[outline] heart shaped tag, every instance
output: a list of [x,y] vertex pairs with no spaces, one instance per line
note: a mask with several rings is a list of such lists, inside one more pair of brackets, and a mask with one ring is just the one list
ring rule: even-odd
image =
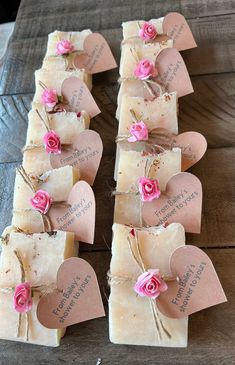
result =
[[192,85],[186,66],[182,57],[177,49],[173,48],[167,48],[162,50],[159,54],[156,59],[156,67],[158,72],[158,76],[153,79],[162,86],[165,92],[177,92],[177,96],[181,97],[191,93],[194,91]]
[[61,88],[61,93],[66,102],[62,106],[69,112],[74,112],[78,113],[84,110],[89,114],[90,118],[93,118],[101,112],[97,105],[88,88],[83,81],[76,77],[69,77],[63,81]]
[[50,159],[52,168],[59,168],[68,165],[70,165],[76,168],[79,168],[80,174],[80,179],[85,181],[92,185],[93,185],[95,179],[102,155],[103,147],[102,141],[99,134],[97,132],[90,130],[86,130],[81,132],[71,144],[71,147],[68,149],[62,149],[61,154],[50,154]]
[[89,74],[93,74],[98,73],[112,69],[117,67],[117,64],[113,56],[108,44],[102,35],[98,33],[92,33],[85,38],[84,43],[84,54],[77,55],[74,60],[74,64],[77,68],[81,69],[85,69]]
[[166,33],[168,37],[174,41],[174,47],[179,51],[180,51],[197,47],[197,45],[194,39],[193,35],[185,18],[182,14],[174,12],[168,14],[164,17],[163,26],[163,31],[165,35]]
[[151,202],[147,202],[143,203],[142,212],[142,216],[145,222],[149,226],[155,226],[167,223],[181,223],[184,227],[186,232],[196,233],[200,233],[201,221],[202,197],[202,186],[200,180],[195,176],[189,173],[183,172],[175,175],[169,180],[166,186],[166,191],[160,195],[159,199],[155,199]]
[[51,206],[48,214],[51,220],[54,229],[63,231],[74,232],[76,239],[80,241],[88,243],[93,244],[94,239],[95,217],[95,200],[93,191],[89,184],[84,181],[78,181],[72,188],[68,198],[67,203],[71,206],[67,207],[61,205]]
[[156,301],[158,309],[166,316],[172,318],[181,318],[211,306],[226,302],[227,300],[220,282],[210,258],[200,249],[194,246],[188,245],[177,248],[172,255],[170,261],[170,266],[172,275],[179,278],[179,281],[167,281],[168,290],[161,294]]
[[104,309],[95,272],[91,266],[83,259],[74,257],[64,261],[60,267],[57,274],[57,285],[58,291],[41,297],[37,307],[37,317],[40,323],[47,328],[54,329],[63,328],[78,323],[105,316]]
[[197,132],[185,132],[178,135],[174,135],[166,129],[162,128],[154,128],[151,132],[149,139],[150,143],[154,144],[159,145],[166,149],[171,149],[175,147],[181,148],[182,154],[182,165],[181,170],[186,171],[200,160],[204,155],[207,149],[207,142],[204,136]]
[[207,142],[204,136],[201,134],[197,132],[193,132],[189,131],[191,132],[185,132],[173,138],[173,146],[171,147],[177,147],[181,148],[182,152],[182,171],[186,171],[187,170],[199,161],[204,155],[207,149]]

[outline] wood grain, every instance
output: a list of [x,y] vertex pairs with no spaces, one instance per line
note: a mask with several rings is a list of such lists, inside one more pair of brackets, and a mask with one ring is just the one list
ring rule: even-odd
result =
[[68,328],[66,336],[62,339],[60,348],[44,348],[37,346],[4,341],[0,341],[1,358],[0,365],[32,364],[36,365],[45,364],[55,365],[62,364],[74,364],[85,365],[96,364],[98,359],[102,360],[102,365],[120,365],[141,364],[152,365],[207,365],[211,363],[215,365],[234,365],[235,351],[234,344],[235,340],[234,316],[235,293],[234,289],[235,273],[234,269],[235,261],[235,249],[215,249],[207,251],[215,266],[228,299],[227,303],[207,309],[192,315],[189,321],[189,344],[187,349],[175,349],[137,346],[115,345],[109,342],[108,333],[108,312],[106,295],[108,295],[108,289],[106,281],[106,272],[109,266],[110,256],[109,252],[82,253],[81,257],[88,261],[95,269],[98,277],[106,311],[106,317],[78,324]]

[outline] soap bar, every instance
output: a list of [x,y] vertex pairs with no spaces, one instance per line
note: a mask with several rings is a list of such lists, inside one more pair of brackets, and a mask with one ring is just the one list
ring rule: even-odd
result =
[[153,179],[158,179],[160,190],[164,192],[168,180],[175,174],[181,172],[181,148],[174,148],[171,150],[167,150],[159,154],[151,154],[135,151],[127,151],[120,148],[120,155],[117,176],[117,194],[115,198],[114,222],[142,227],[141,208],[141,203],[140,196],[137,194],[138,190],[138,182],[141,177],[147,177]]
[[121,105],[119,122],[118,135],[124,135],[129,134],[130,136],[129,130],[131,126],[134,122],[130,112],[130,110],[133,110],[138,120],[142,120],[148,128],[149,132],[155,128],[164,128],[168,130],[173,133],[178,134],[178,121],[177,112],[178,106],[177,99],[177,95],[174,91],[173,93],[165,93],[161,96],[152,100],[147,100],[141,97],[133,97],[128,95],[124,95]]
[[143,59],[147,59],[155,63],[157,57],[161,50],[168,48],[173,48],[173,40],[165,40],[161,42],[151,43],[147,43],[141,42],[143,43],[133,45],[125,44],[122,47],[122,49],[119,72],[121,77],[134,77],[134,72],[137,62]]
[[[160,330],[161,338],[159,337],[152,310],[150,298],[138,296],[134,290],[134,286],[138,277],[142,272],[133,257],[127,238],[129,237],[132,249],[138,258],[136,239],[130,233],[130,227],[114,223],[113,229],[112,256],[110,270],[110,283],[111,291],[109,299],[109,324],[110,338],[111,342],[118,344],[176,347],[187,347],[187,338],[188,318],[174,319],[166,317],[157,310],[158,314],[162,321],[163,325],[169,333],[171,337],[169,338],[160,325]],[[134,228],[142,259],[146,269],[160,269],[160,274],[170,278],[172,276],[169,265],[170,258],[175,249],[185,244],[185,234],[183,226],[177,223],[173,223],[166,227]]]
[[[8,238],[6,245],[2,245],[2,251],[0,261],[0,338],[3,339],[55,347],[60,345],[60,338],[65,334],[65,329],[48,329],[40,324],[37,319],[36,312],[38,302],[41,294],[40,290],[33,293],[33,303],[32,308],[28,313],[28,342],[26,339],[27,318],[25,312],[21,316],[21,320],[19,323],[19,314],[13,307],[13,292],[3,292],[3,288],[12,288],[21,283],[21,272],[19,262],[14,252],[15,249],[24,263],[25,281],[30,282],[32,287],[38,286],[42,286],[48,287],[52,284],[56,284],[56,278],[58,269],[65,259],[77,255],[73,233],[58,231],[48,234],[49,233],[32,234],[32,235],[11,231]],[[19,337],[17,337],[18,331],[19,327]]]
[[[30,233],[44,232],[44,226],[41,214],[37,211],[31,208],[30,199],[34,194],[30,188],[22,178],[22,177],[17,170],[16,173],[13,204],[13,212],[12,225]],[[39,180],[33,178],[35,190],[40,189],[46,191],[50,195],[54,202],[66,202],[73,186],[79,179],[79,174],[78,169],[75,169],[71,166],[67,166],[49,171],[42,175]]]
[[49,70],[42,68],[36,71],[35,72],[35,94],[33,99],[32,106],[33,110],[38,108],[38,104],[41,105],[41,97],[43,90],[42,85],[41,87],[40,82],[44,84],[48,89],[55,89],[57,93],[57,95],[61,96],[61,87],[64,80],[70,77],[77,77],[83,81],[87,85],[90,90],[92,86],[91,84],[91,80],[85,72],[84,70],[69,71],[65,71]]
[[[31,110],[28,115],[28,126],[26,142],[26,149],[23,156],[23,166],[27,172],[36,175],[40,175],[52,168],[50,161],[50,154],[46,152],[43,143],[43,138],[47,131],[44,124],[35,110]],[[90,118],[86,112],[82,112],[80,117],[77,117],[76,113],[68,112],[61,112],[53,114],[46,114],[45,110],[41,108],[39,112],[42,117],[51,130],[55,131],[60,138],[61,144],[71,144],[76,138],[85,128],[89,128]],[[29,147],[33,145],[41,145],[41,147],[32,149]],[[49,118],[49,124],[48,122],[47,118]]]
[[[132,124],[135,122],[132,117],[130,110],[133,110],[138,120],[142,120],[148,128],[149,133],[153,128],[164,128],[168,130],[173,133],[178,134],[178,122],[177,111],[178,107],[177,100],[177,95],[174,91],[173,93],[166,93],[159,97],[153,100],[146,100],[140,97],[134,97],[126,95],[123,96],[120,111],[118,134],[119,137],[124,136],[130,136],[129,130]],[[121,143],[117,143],[117,147],[115,165],[114,179],[117,180],[117,172],[119,160],[120,147]],[[134,146],[133,143],[130,143],[130,149]]]
[[[144,20],[132,20],[134,21],[130,21],[122,23],[123,35],[124,40],[127,40],[132,41],[131,37],[138,37],[137,39],[133,39],[133,41],[140,40],[138,41],[142,42],[144,41],[140,38],[139,37],[139,31],[142,27],[146,21]],[[148,20],[156,28],[157,32],[157,34],[163,34],[163,25],[164,17],[160,17],[162,18]],[[152,40],[151,42],[157,42],[157,37],[156,40]]]
[[[81,31],[73,32],[54,31],[54,32],[49,34],[48,37],[47,49],[45,57],[43,61],[43,68],[50,70],[66,70],[67,68],[74,69],[73,62],[74,57],[84,51],[83,45],[85,39],[88,35],[92,33],[90,29],[86,29]],[[57,55],[56,50],[57,42],[66,40],[70,41],[74,48],[73,52],[65,56]]]

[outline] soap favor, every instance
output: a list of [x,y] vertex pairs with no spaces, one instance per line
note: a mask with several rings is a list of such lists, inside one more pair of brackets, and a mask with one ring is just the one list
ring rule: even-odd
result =
[[46,233],[27,234],[15,231],[10,231],[4,238],[0,260],[0,318],[1,322],[0,331],[0,338],[3,339],[24,342],[52,347],[59,346],[61,337],[64,335],[66,328],[56,329],[49,329],[41,325],[37,318],[37,307],[40,297],[48,293],[55,292],[55,286],[58,269],[65,259],[77,255],[77,250],[74,244],[74,237],[73,233],[57,231]]

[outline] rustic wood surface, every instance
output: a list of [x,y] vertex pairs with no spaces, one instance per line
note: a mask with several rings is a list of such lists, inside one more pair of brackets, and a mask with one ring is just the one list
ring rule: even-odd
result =
[[[228,298],[228,303],[202,311],[189,317],[189,344],[187,349],[172,349],[130,346],[116,346],[110,343],[108,337],[108,317],[84,323],[70,327],[59,348],[52,349],[0,340],[0,365],[29,364],[73,364],[96,365],[101,358],[101,365],[129,364],[206,365],[210,363],[224,365],[235,364],[235,292],[234,288],[235,276],[234,266],[235,262],[235,172],[234,168],[235,156],[235,0],[169,0],[165,1],[115,0],[52,0],[48,1],[22,0],[17,19],[15,29],[6,54],[0,78],[0,194],[0,231],[11,222],[11,215],[15,170],[22,160],[21,149],[24,145],[27,126],[27,116],[34,91],[34,71],[40,67],[45,53],[48,33],[56,29],[69,31],[89,28],[100,31],[107,39],[118,62],[120,56],[121,22],[139,18],[148,19],[162,16],[170,11],[179,11],[187,18],[199,47],[182,53],[191,75],[195,93],[180,99],[179,127],[181,132],[193,130],[203,133],[207,139],[209,148],[205,157],[190,170],[201,179],[204,191],[202,230],[200,235],[188,235],[187,242],[204,248],[213,261]],[[111,233],[113,209],[113,200],[110,195],[114,188],[113,173],[115,154],[115,145],[114,140],[117,133],[117,122],[115,118],[116,101],[118,88],[117,84],[118,70],[112,71],[94,76],[94,87],[92,91],[102,113],[93,120],[91,127],[100,133],[104,143],[104,154],[94,188],[97,202],[97,220],[94,246],[83,244],[81,256],[92,264],[97,272],[107,314],[107,301],[108,291],[106,276],[110,261]]]

